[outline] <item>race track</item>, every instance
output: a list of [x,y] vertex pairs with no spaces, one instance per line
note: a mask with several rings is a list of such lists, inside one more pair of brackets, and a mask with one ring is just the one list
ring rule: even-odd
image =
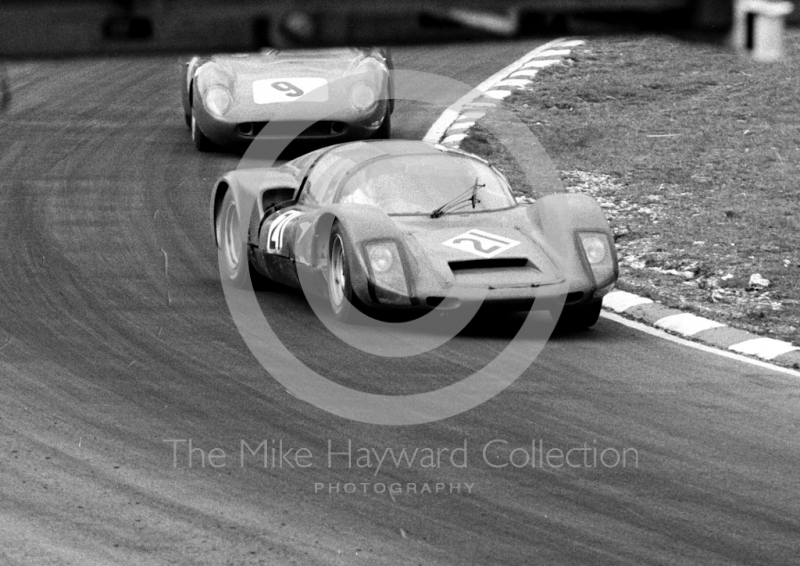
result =
[[[237,166],[237,155],[196,153],[181,115],[176,60],[165,58],[31,63],[9,67],[14,97],[11,108],[0,117],[0,266],[0,564],[293,564],[490,565],[797,564],[800,549],[800,382],[794,377],[684,347],[603,319],[590,331],[553,336],[533,366],[506,391],[473,411],[429,425],[381,428],[336,418],[288,394],[255,360],[236,331],[223,295],[207,213],[211,184],[222,173]],[[299,293],[273,291],[258,294],[265,314],[286,345],[305,363],[340,383],[367,391],[402,393],[434,389],[456,381],[490,362],[513,336],[522,319],[509,316],[474,325],[440,349],[408,360],[371,357],[344,346],[323,328]],[[437,73],[474,85],[537,45],[530,43],[397,49],[395,67]],[[531,449],[532,444],[546,448],[635,449],[639,464],[505,467],[514,448]],[[353,449],[466,448],[467,466],[445,459],[435,466],[385,465],[376,472],[326,452],[343,452],[350,441]],[[400,102],[394,118],[394,137],[419,139],[443,109]],[[241,450],[266,441],[270,447],[307,451],[315,456],[311,467],[288,467],[292,457],[266,462]],[[402,494],[375,493],[379,485],[401,484]],[[439,483],[447,493],[418,493]]]

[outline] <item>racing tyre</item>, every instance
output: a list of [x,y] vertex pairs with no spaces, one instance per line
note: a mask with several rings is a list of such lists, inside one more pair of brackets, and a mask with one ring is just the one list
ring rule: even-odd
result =
[[213,145],[209,139],[203,134],[198,125],[195,111],[193,106],[190,118],[189,117],[192,139],[197,150],[204,152],[210,151],[212,149]]
[[357,308],[357,300],[352,287],[349,258],[350,248],[346,243],[346,237],[338,223],[332,227],[329,249],[328,274],[328,296],[332,313],[336,319],[342,322],[352,322],[356,316]]
[[592,326],[598,321],[602,306],[602,300],[599,300],[585,305],[571,306],[565,306],[562,311],[558,322],[558,326],[567,330],[578,330],[588,328]]
[[248,276],[249,264],[246,241],[241,235],[241,225],[238,211],[232,189],[228,190],[225,195],[216,218],[216,232],[219,254],[221,254],[221,275],[239,287],[243,287]]
[[391,139],[391,112],[388,108],[386,114],[382,123],[378,130],[373,134],[372,139]]

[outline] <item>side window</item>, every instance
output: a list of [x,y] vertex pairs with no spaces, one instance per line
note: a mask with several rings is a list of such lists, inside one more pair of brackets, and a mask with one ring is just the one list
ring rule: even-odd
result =
[[262,206],[265,211],[269,210],[272,206],[292,200],[294,196],[295,190],[293,187],[287,187],[283,188],[273,188],[265,191],[262,195]]
[[314,166],[307,179],[300,200],[301,204],[331,204],[340,180],[355,164],[350,160],[329,152],[321,158]]

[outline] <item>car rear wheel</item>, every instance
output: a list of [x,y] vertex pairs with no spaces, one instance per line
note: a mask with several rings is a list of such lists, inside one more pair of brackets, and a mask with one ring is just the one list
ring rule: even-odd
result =
[[213,145],[200,129],[198,124],[194,107],[192,107],[190,119],[190,126],[192,139],[197,150],[204,152],[212,150]]
[[602,308],[602,299],[585,305],[565,306],[562,311],[558,322],[558,326],[563,329],[570,330],[577,330],[589,328],[597,322]]
[[221,275],[239,287],[243,286],[248,275],[249,263],[245,238],[242,237],[240,219],[233,192],[229,189],[225,194],[216,219],[216,234],[219,252],[221,256]]
[[345,243],[345,237],[339,225],[335,224],[332,229],[329,250],[328,273],[328,294],[331,310],[335,318],[343,322],[349,322],[354,319],[357,309],[356,305],[357,299],[353,291],[350,273],[350,268],[348,256],[348,247]]

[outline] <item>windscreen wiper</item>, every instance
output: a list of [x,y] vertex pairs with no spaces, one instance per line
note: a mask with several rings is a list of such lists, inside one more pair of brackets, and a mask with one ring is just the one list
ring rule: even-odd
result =
[[478,189],[485,187],[485,184],[480,184],[477,177],[471,188],[455,197],[430,213],[430,218],[438,218],[450,211],[460,207],[468,203],[472,203],[473,210],[480,201],[477,197]]

